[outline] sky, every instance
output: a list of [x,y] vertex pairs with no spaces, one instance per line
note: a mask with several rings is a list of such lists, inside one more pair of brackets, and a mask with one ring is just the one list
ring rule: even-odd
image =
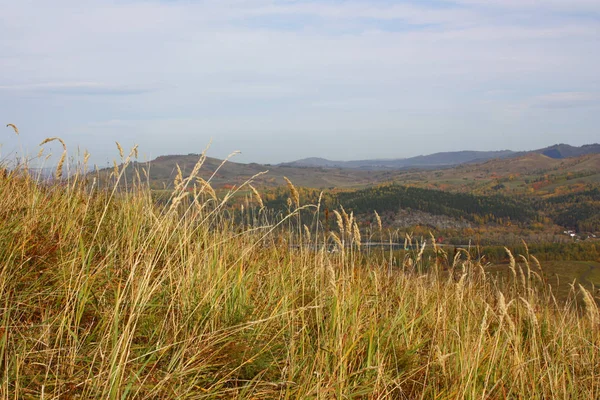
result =
[[[239,162],[276,163],[308,157],[323,157],[336,160],[407,157],[443,151],[469,150],[534,149],[558,143],[577,145],[598,142],[600,121],[600,0],[422,0],[418,1],[352,0],[124,0],[0,0],[0,112],[2,157],[19,154],[35,155],[43,138],[57,136],[63,138],[73,158],[87,148],[96,164],[103,166],[119,156],[115,140],[127,149],[137,144],[144,161],[166,154],[201,153],[210,142],[209,155],[222,158],[237,150],[242,152],[233,159]],[[17,136],[5,124],[16,123],[21,133]],[[49,143],[47,151],[60,152],[60,148]]]

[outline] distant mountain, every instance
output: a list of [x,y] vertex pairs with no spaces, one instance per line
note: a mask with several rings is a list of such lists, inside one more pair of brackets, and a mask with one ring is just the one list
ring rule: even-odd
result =
[[446,152],[435,153],[430,155],[422,155],[414,157],[401,159],[383,159],[348,161],[334,161],[321,158],[308,158],[292,162],[280,164],[280,166],[299,167],[343,168],[361,169],[368,170],[403,169],[414,168],[429,168],[449,166],[472,162],[484,161],[495,158],[504,158],[512,156],[515,153],[509,150],[503,150],[501,151],[468,151]]
[[591,154],[600,154],[600,144],[591,144],[578,147],[565,144],[558,144],[545,148],[536,150],[517,152],[509,150],[493,151],[469,151],[441,152],[432,154],[400,159],[380,159],[349,161],[334,161],[322,158],[307,158],[291,162],[279,164],[278,166],[306,168],[332,168],[374,170],[398,170],[416,168],[422,168],[427,169],[449,167],[462,164],[483,162],[494,159],[502,159],[518,157],[528,154],[537,153],[555,159],[571,158]]
[[325,168],[338,168],[342,165],[347,163],[346,162],[334,161],[329,160],[322,158],[315,157],[311,157],[300,160],[292,162],[279,164],[279,166],[294,167],[302,167]]
[[[367,187],[378,183],[394,181],[419,185],[426,183],[445,185],[455,185],[458,178],[460,182],[489,181],[496,180],[500,176],[515,174],[526,176],[532,174],[537,178],[540,173],[558,169],[565,174],[569,172],[588,182],[596,181],[596,175],[600,176],[600,148],[598,144],[575,147],[562,144],[529,152],[495,151],[488,152],[476,151],[444,152],[404,159],[388,160],[335,161],[320,158],[312,158],[276,165],[247,164],[230,161],[223,164],[223,160],[207,157],[200,171],[200,177],[211,180],[214,187],[239,186],[252,177],[255,187],[275,187],[285,185],[284,175],[298,186],[317,188],[354,188]],[[134,169],[146,169],[153,189],[171,188],[179,167],[184,176],[192,171],[200,156],[196,154],[161,156],[147,163],[134,162],[127,168],[125,181],[130,182],[136,175]],[[53,176],[54,169],[45,169],[39,174]],[[112,172],[112,167],[101,171],[106,177]],[[577,157],[569,157],[573,154],[584,154]],[[147,175],[143,172],[138,171],[142,177]],[[259,174],[268,170],[268,174]]]
[[[287,185],[284,176],[290,179],[295,185],[316,188],[347,187],[364,187],[376,182],[381,182],[390,180],[395,171],[365,171],[353,169],[323,168],[319,167],[314,168],[268,165],[252,163],[247,164],[230,161],[223,163],[223,160],[207,157],[199,171],[200,177],[211,182],[214,187],[240,186],[251,178],[255,187],[274,187]],[[184,176],[189,175],[201,156],[197,154],[190,154],[186,155],[173,155],[161,156],[151,161],[142,163],[133,162],[127,168],[124,181],[130,182],[137,176],[136,168],[141,176],[146,176],[142,169],[146,169],[151,188],[155,189],[172,188],[173,182],[180,168]],[[112,168],[100,170],[106,176],[110,175]],[[261,174],[267,170],[269,174]]]
[[409,166],[446,166],[483,161],[498,158],[505,158],[513,156],[515,153],[509,150],[502,150],[500,151],[468,151],[446,152],[435,153],[430,155],[413,157],[403,161]]

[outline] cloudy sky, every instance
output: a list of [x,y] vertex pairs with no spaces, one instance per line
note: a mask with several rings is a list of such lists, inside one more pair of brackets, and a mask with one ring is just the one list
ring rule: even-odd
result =
[[[222,0],[56,0],[0,0],[0,112],[2,157],[21,149],[35,155],[38,143],[48,136],[62,136],[73,155],[77,149],[89,149],[98,165],[116,157],[115,139],[128,147],[138,143],[145,159],[164,154],[200,153],[212,137],[211,156],[222,157],[237,149],[242,152],[236,161],[272,163],[313,156],[337,159],[393,158],[464,149],[486,150],[538,148],[560,142],[578,145],[599,141],[600,111],[600,1],[596,0]],[[14,122],[21,130],[19,138],[3,125]]]

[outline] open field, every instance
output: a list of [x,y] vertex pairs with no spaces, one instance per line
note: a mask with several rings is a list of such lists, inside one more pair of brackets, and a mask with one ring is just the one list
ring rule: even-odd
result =
[[[437,258],[424,259],[418,250],[401,260],[391,260],[385,250],[366,257],[359,250],[362,238],[354,217],[336,209],[337,228],[327,236],[319,223],[301,227],[297,223],[303,215],[317,215],[320,204],[302,205],[296,189],[290,184],[291,214],[272,220],[256,195],[243,213],[243,224],[235,224],[226,210],[227,195],[217,197],[210,186],[197,180],[200,163],[187,175],[177,175],[170,199],[161,206],[154,203],[150,190],[141,182],[130,181],[127,193],[116,185],[100,191],[74,176],[63,182],[39,183],[25,172],[10,172],[0,178],[0,377],[1,398],[211,398],[391,398],[598,398],[600,394],[600,311],[592,293],[577,285],[564,301],[557,301],[536,268],[528,268],[517,258],[503,279],[488,276],[482,266],[464,256],[450,259],[450,271],[441,273],[438,261],[448,257],[440,249]],[[113,179],[123,179],[122,168]]]

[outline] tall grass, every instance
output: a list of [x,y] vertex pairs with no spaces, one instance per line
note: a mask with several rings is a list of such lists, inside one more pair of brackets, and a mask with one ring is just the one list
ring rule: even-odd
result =
[[[600,317],[593,295],[576,286],[566,303],[556,301],[544,283],[543,273],[530,255],[512,261],[510,278],[498,280],[487,276],[482,266],[460,253],[443,268],[443,250],[434,249],[441,257],[424,259],[422,248],[403,260],[390,260],[386,253],[374,252],[367,257],[360,250],[360,233],[351,213],[336,211],[340,229],[333,234],[320,227],[318,205],[302,206],[295,190],[291,192],[290,215],[277,219],[269,218],[257,192],[246,208],[250,223],[235,224],[226,205],[231,193],[219,198],[209,183],[197,177],[203,157],[190,176],[178,175],[170,201],[158,206],[140,176],[122,191],[123,167],[115,166],[113,187],[98,189],[91,175],[69,175],[68,179],[47,184],[18,169],[0,178],[0,393],[2,398],[199,398],[324,398],[600,398]],[[300,227],[298,213],[316,213],[314,226]],[[582,292],[585,303],[575,301]]]

